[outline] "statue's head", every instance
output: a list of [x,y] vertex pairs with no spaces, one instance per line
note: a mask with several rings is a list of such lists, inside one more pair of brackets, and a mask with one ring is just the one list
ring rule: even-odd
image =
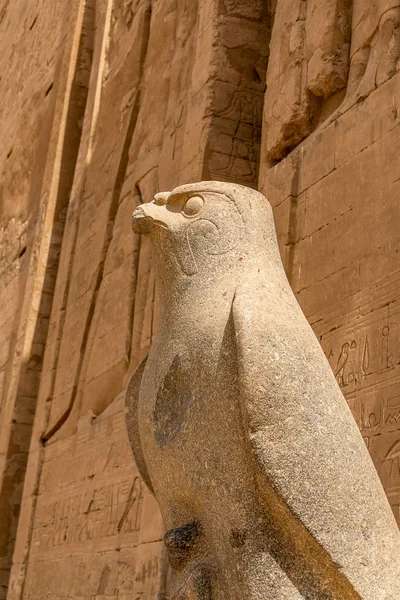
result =
[[272,211],[265,197],[255,190],[236,184],[221,182],[206,181],[180,186],[171,191],[157,194],[152,202],[140,205],[133,213],[133,229],[135,233],[145,234],[151,239],[159,259],[169,258],[176,261],[185,275],[192,276],[204,267],[213,268],[217,265],[235,258],[237,254],[250,254],[254,249],[254,241],[261,246],[272,230],[275,241]]

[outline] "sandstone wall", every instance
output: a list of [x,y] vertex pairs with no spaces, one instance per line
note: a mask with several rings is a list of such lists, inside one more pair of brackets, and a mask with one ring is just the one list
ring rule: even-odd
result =
[[0,7],[1,48],[0,75],[2,144],[0,150],[1,183],[0,368],[0,599],[164,598],[169,576],[161,542],[162,526],[156,504],[138,477],[124,430],[122,392],[131,371],[147,353],[157,325],[157,299],[147,245],[131,234],[130,217],[135,205],[181,183],[203,179],[235,181],[258,188],[268,196],[274,208],[282,256],[293,288],[324,349],[358,421],[400,523],[400,363],[398,270],[399,106],[399,10],[396,1],[380,0],[367,5],[361,0],[248,0],[36,0],[30,3],[2,0]]
[[[5,2],[0,3],[1,63],[0,93],[1,97],[0,194],[0,269],[0,328],[1,332],[0,387],[0,597],[5,597],[16,532],[27,459],[41,373],[41,366],[47,333],[69,187],[75,164],[79,131],[78,121],[83,113],[86,99],[87,79],[84,64],[77,65],[76,73],[70,73],[67,56],[73,54],[76,7],[71,10],[67,2],[46,3],[40,0],[28,4]],[[89,50],[82,49],[81,55],[83,63]]]
[[[33,7],[13,54],[25,67],[26,104],[14,104],[17,63],[7,72],[10,86],[6,124],[15,120],[14,170],[4,178],[2,215],[11,255],[5,255],[5,269],[15,269],[16,287],[2,291],[1,303],[8,307],[11,339],[17,322],[20,350],[10,346],[5,354],[2,420],[2,505],[5,531],[0,543],[3,573],[1,598],[163,598],[168,574],[161,541],[162,530],[157,506],[138,478],[126,437],[121,394],[133,369],[149,349],[156,325],[156,298],[147,245],[131,234],[131,212],[137,204],[151,199],[155,193],[185,182],[211,178],[233,180],[257,187],[262,113],[271,13],[261,0],[245,4],[228,0],[79,0],[54,3],[46,0]],[[4,44],[14,44],[21,17],[27,12],[22,3],[2,3]],[[27,252],[19,259],[24,230],[29,227],[31,237]],[[38,28],[41,55],[28,36]],[[19,288],[22,308],[17,315],[14,304]],[[22,199],[12,187],[18,183],[26,194]],[[47,130],[46,147],[35,147]],[[27,161],[38,162],[41,170],[38,175]],[[28,105],[37,86],[38,104]],[[29,277],[23,272],[24,259],[29,265]],[[43,113],[46,101],[54,112]],[[14,463],[21,462],[17,478]]]

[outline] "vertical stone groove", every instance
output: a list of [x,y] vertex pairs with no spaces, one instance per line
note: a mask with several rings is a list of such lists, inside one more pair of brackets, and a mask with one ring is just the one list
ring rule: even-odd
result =
[[[41,243],[36,257],[37,265],[34,279],[30,311],[25,337],[23,359],[16,392],[13,423],[8,446],[7,465],[4,474],[3,484],[9,481],[9,485],[2,487],[0,498],[1,513],[4,517],[11,508],[10,503],[12,498],[13,514],[3,519],[8,525],[8,542],[10,549],[10,570],[22,496],[32,429],[33,416],[30,422],[26,423],[27,401],[34,416],[42,369],[42,363],[57,276],[60,252],[68,204],[76,166],[81,137],[81,125],[85,111],[87,99],[93,47],[94,26],[93,21],[93,0],[82,0],[76,32],[70,60],[69,75],[63,109],[64,113],[59,132],[50,194],[43,222],[36,227],[41,229]],[[13,457],[17,450],[25,456],[16,473]],[[22,597],[24,585],[23,581],[21,591]]]
[[[90,339],[91,329],[93,321],[98,293],[101,285],[107,253],[112,237],[113,227],[122,188],[125,178],[129,156],[129,151],[136,125],[140,106],[140,87],[134,100],[129,121],[115,181],[109,210],[107,227],[101,255],[101,261],[98,268],[96,282],[92,293],[91,300],[80,350],[80,361],[79,361],[72,393],[70,403],[66,411],[62,414],[49,431],[43,436],[43,441],[46,442],[59,430],[66,421],[70,414],[75,403],[81,401],[81,390],[80,385],[84,380],[91,349]],[[151,14],[151,10],[149,7],[144,14],[144,21],[145,23],[140,62],[142,72],[146,57],[149,35]]]

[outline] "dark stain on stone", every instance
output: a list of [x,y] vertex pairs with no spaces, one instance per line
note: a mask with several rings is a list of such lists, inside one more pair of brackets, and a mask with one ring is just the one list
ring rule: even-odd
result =
[[188,381],[189,375],[183,367],[179,356],[176,355],[158,391],[153,416],[155,428],[154,432],[156,441],[159,446],[166,446],[170,444],[183,427],[186,412],[192,397],[190,386]]
[[195,541],[200,535],[200,531],[199,526],[197,520],[190,523],[177,528],[172,529],[167,532],[164,537],[164,541],[165,545],[168,549],[172,548],[182,550],[186,550],[192,547]]
[[164,537],[164,544],[168,551],[169,560],[172,567],[177,570],[183,567],[187,561],[201,533],[199,524],[196,520],[181,527],[172,529],[167,532]]
[[245,530],[241,530],[236,528],[232,528],[230,534],[230,543],[233,548],[238,548],[242,547],[245,543],[247,535]]

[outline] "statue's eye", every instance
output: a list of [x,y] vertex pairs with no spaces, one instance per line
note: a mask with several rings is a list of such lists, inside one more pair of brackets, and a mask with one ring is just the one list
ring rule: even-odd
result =
[[183,212],[185,215],[190,217],[195,215],[202,209],[204,202],[203,198],[200,196],[191,196],[187,201],[184,207],[183,208]]

